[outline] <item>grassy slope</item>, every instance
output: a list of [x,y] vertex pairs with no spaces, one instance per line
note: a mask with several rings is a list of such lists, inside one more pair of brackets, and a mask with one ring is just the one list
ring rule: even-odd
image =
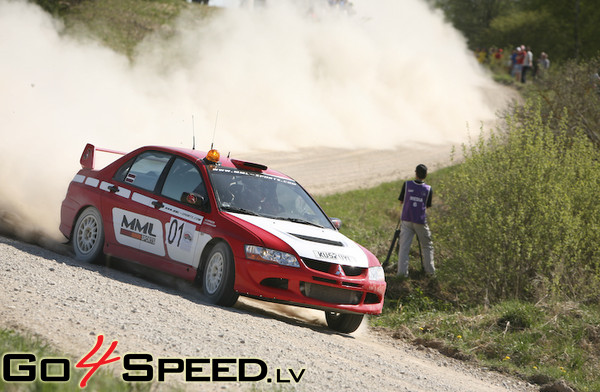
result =
[[[581,391],[600,391],[600,381],[597,376],[600,372],[600,312],[597,306],[587,306],[575,303],[551,304],[501,303],[490,308],[480,307],[465,307],[455,302],[444,290],[443,284],[419,276],[418,248],[413,246],[411,267],[416,277],[409,280],[398,279],[392,274],[388,275],[388,295],[383,315],[373,319],[373,324],[387,329],[396,337],[433,347],[455,357],[476,360],[498,369],[520,374],[532,381],[541,383],[554,379],[564,378]],[[131,56],[137,42],[149,33],[157,31],[169,32],[170,24],[181,11],[186,9],[204,16],[211,14],[209,8],[179,0],[72,0],[61,3],[68,4],[59,10],[70,33],[96,36],[106,45]],[[402,179],[373,189],[356,191],[320,198],[320,202],[329,215],[343,218],[343,232],[369,248],[383,261],[399,217],[397,195]],[[431,175],[428,182],[435,186],[437,179],[445,175],[442,171]]]
[[172,31],[172,23],[183,10],[196,14],[199,18],[209,16],[216,9],[189,3],[183,0],[105,0],[99,1],[83,0],[60,10],[68,33],[75,35],[84,35],[98,38],[107,46],[127,55],[132,55],[135,46],[147,35],[155,32],[168,33]]

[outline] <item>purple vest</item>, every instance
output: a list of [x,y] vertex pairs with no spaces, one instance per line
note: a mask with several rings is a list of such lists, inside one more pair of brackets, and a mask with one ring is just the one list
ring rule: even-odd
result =
[[426,218],[426,205],[431,187],[425,183],[419,184],[412,181],[407,181],[404,197],[402,215],[401,219],[407,221],[419,224],[425,224]]

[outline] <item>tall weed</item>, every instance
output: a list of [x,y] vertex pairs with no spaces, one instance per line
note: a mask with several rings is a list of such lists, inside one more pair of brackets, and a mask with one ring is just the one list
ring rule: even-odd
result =
[[565,111],[558,117],[543,115],[539,103],[529,103],[507,117],[507,130],[493,132],[488,136],[482,136],[462,149],[464,161],[437,187],[444,206],[431,223],[438,235],[441,263],[440,274],[465,301],[480,303],[505,299],[537,299],[548,296],[590,300],[597,296],[600,279],[600,254],[598,250],[600,215],[598,196],[600,192],[600,167],[597,150],[583,132],[575,132],[569,126],[568,115]]

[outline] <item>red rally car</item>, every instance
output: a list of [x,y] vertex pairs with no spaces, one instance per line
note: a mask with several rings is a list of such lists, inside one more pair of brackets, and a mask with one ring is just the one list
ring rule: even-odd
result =
[[87,144],[81,158],[82,168],[71,182],[62,205],[60,231],[71,241],[77,260],[91,262],[106,254],[145,265],[188,280],[197,280],[210,303],[232,307],[239,295],[324,310],[329,328],[349,334],[357,329],[365,314],[379,314],[382,310],[386,286],[383,269],[374,254],[338,232],[339,221],[328,217],[308,193],[294,180],[261,164],[232,159],[222,159],[215,149],[206,153],[190,149],[151,146],[143,147],[126,154],[101,170],[94,170],[95,151],[116,152]]

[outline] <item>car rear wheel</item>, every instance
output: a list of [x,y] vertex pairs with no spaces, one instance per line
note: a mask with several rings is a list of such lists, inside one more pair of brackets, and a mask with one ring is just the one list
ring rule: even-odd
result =
[[203,291],[209,302],[217,305],[226,306],[231,306],[235,304],[238,298],[238,294],[233,290],[235,279],[235,267],[232,253],[228,246],[222,242],[215,245],[211,250],[205,265],[203,276]]
[[362,322],[364,315],[360,314],[337,313],[335,312],[325,311],[326,320],[328,327],[334,330],[343,333],[351,333],[357,330]]
[[75,226],[72,240],[76,260],[87,262],[92,262],[97,260],[101,254],[104,244],[104,232],[101,215],[97,209],[93,207],[87,207],[80,215],[77,220]]

